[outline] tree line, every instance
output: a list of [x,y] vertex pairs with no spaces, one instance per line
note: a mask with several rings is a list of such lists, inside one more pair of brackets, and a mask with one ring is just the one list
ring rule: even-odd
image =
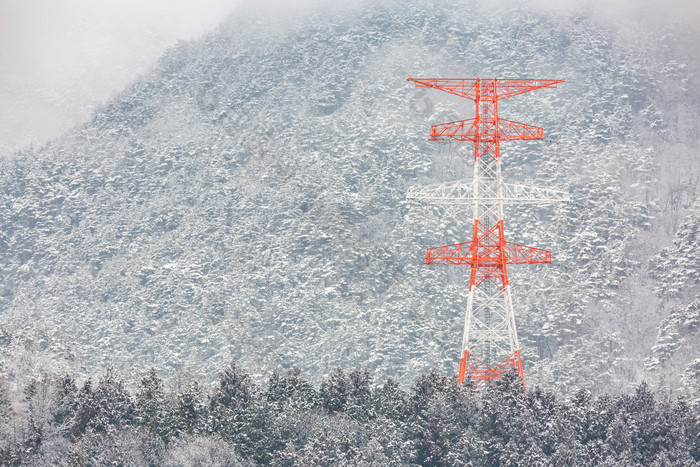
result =
[[631,394],[606,394],[594,397],[585,389],[578,390],[569,400],[561,400],[552,393],[537,387],[524,391],[517,373],[508,374],[494,384],[478,390],[435,371],[420,376],[407,391],[391,379],[375,385],[368,370],[358,368],[348,371],[339,368],[317,386],[295,369],[283,373],[273,372],[262,388],[234,361],[220,373],[218,382],[208,389],[192,376],[183,375],[167,383],[152,369],[131,392],[110,368],[96,381],[89,379],[79,385],[73,376],[33,378],[23,388],[0,376],[0,465],[61,465],[82,466],[105,465],[221,465],[324,466],[328,465],[391,466],[415,465],[434,466],[572,466],[576,465],[641,466],[698,465],[700,461],[700,420],[682,399],[660,398],[643,382]]

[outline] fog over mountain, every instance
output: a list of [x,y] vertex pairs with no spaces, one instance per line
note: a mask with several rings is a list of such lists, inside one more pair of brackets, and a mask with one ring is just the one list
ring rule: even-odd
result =
[[106,365],[135,380],[153,366],[168,375],[186,369],[212,381],[233,355],[259,380],[271,370],[298,366],[317,381],[338,367],[367,367],[379,380],[391,376],[406,385],[433,366],[449,374],[456,372],[466,298],[465,269],[423,266],[421,258],[426,247],[466,241],[471,210],[407,205],[406,186],[468,177],[471,169],[469,145],[428,143],[428,125],[472,117],[472,102],[412,87],[406,77],[526,77],[567,79],[555,90],[540,90],[502,102],[502,117],[544,127],[545,141],[503,144],[505,179],[567,190],[574,201],[563,207],[508,209],[506,223],[508,240],[553,250],[554,264],[511,268],[511,283],[527,382],[565,393],[577,385],[597,391],[622,389],[646,378],[654,388],[686,394],[700,402],[700,279],[698,121],[700,105],[696,58],[689,52],[694,32],[677,27],[683,19],[665,15],[653,29],[612,24],[609,12],[570,7],[502,8],[474,3],[428,3],[396,0],[373,6],[278,7],[275,15],[239,9],[210,34],[169,48],[152,68],[97,110],[90,120],[44,146],[24,149],[3,160],[0,172],[0,346],[6,371],[101,373]]
[[[4,111],[0,119],[0,157],[10,157],[13,152],[30,145],[39,146],[74,126],[85,123],[100,104],[104,103],[131,81],[149,69],[164,49],[180,40],[191,40],[214,28],[228,13],[239,14],[242,8],[252,9],[257,16],[269,17],[287,9],[307,11],[340,7],[341,2],[327,0],[269,1],[257,6],[245,5],[235,0],[209,0],[194,2],[190,0],[150,0],[146,3],[132,0],[102,0],[98,3],[87,0],[65,0],[59,3],[49,0],[4,0],[0,6],[0,98]],[[633,30],[658,31],[660,27],[668,27],[679,33],[694,38],[688,42],[691,55],[700,36],[695,26],[700,20],[700,6],[692,0],[671,0],[660,3],[648,0],[573,0],[569,1],[529,0],[527,8],[541,13],[565,15],[584,14],[618,31]],[[522,7],[514,0],[503,0],[489,3],[498,11]],[[375,2],[344,2],[343,8],[371,8]]]
[[116,94],[140,74],[149,70],[165,49],[178,41],[196,38],[217,26],[237,2],[229,0],[203,0],[196,2],[177,0],[150,0],[146,2],[131,0],[101,0],[97,2],[86,0],[3,0],[0,5],[0,102],[4,106],[0,121],[0,157],[11,157],[12,152],[31,145],[40,146],[75,126],[87,122],[98,107]]

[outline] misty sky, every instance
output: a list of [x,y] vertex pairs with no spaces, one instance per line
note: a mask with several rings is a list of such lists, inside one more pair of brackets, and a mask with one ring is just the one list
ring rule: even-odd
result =
[[150,68],[167,47],[181,39],[185,40],[197,37],[216,26],[236,4],[235,0],[0,0],[0,129],[0,157],[31,143],[37,145],[88,119],[95,109],[139,75]]
[[[148,70],[167,47],[176,43],[178,39],[186,40],[197,37],[216,26],[241,0],[0,0],[0,149],[0,158],[30,144],[40,145],[75,125],[87,120],[97,107],[142,73]],[[670,0],[662,1],[640,0],[536,0],[526,1],[502,0],[493,3],[500,8],[527,4],[566,14],[574,10],[597,11],[608,22],[644,27],[657,23],[678,23],[680,27],[700,30],[700,0]],[[314,0],[319,6],[325,3],[321,0]]]

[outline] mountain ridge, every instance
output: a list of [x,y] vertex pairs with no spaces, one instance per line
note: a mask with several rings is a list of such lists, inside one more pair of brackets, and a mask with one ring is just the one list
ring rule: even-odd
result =
[[[670,246],[682,218],[693,224],[695,192],[674,198],[677,188],[692,182],[698,170],[695,83],[681,64],[644,48],[632,49],[584,16],[565,17],[512,10],[501,14],[475,8],[473,18],[457,18],[447,9],[407,1],[303,19],[271,35],[268,29],[232,16],[214,33],[168,50],[156,67],[101,109],[90,123],[48,146],[2,162],[2,331],[5,355],[31,354],[36,361],[98,373],[108,364],[129,375],[142,375],[151,365],[170,373],[191,367],[211,380],[232,354],[259,380],[273,368],[297,366],[320,380],[338,366],[365,366],[378,376],[405,381],[433,366],[446,373],[455,371],[465,300],[463,270],[422,267],[424,247],[463,241],[470,215],[466,210],[410,207],[404,200],[407,185],[461,178],[469,173],[468,146],[440,146],[427,142],[428,125],[470,116],[461,102],[448,96],[414,89],[405,79],[413,75],[562,77],[567,81],[555,90],[542,90],[504,102],[502,115],[545,128],[545,141],[503,146],[506,180],[568,189],[575,201],[565,208],[508,209],[506,229],[510,240],[553,250],[555,265],[513,268],[513,292],[527,380],[561,392],[578,384],[613,390],[656,375],[643,367],[670,307],[649,289],[654,282],[675,281],[664,267],[650,277],[658,251],[681,259],[682,252]],[[675,304],[688,306],[697,294],[691,283]],[[661,163],[671,153],[686,165]],[[685,263],[671,259],[679,266],[673,274],[687,274]]]

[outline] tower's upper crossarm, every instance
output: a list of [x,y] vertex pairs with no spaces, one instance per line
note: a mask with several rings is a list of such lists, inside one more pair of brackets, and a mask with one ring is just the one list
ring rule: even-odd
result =
[[408,78],[408,80],[416,83],[416,87],[426,87],[433,88],[466,98],[473,100],[478,100],[485,97],[486,86],[489,88],[488,92],[493,92],[493,82],[497,83],[495,91],[497,100],[503,99],[541,88],[555,88],[557,84],[563,82],[563,79],[558,80],[540,79],[450,79],[428,78]]

